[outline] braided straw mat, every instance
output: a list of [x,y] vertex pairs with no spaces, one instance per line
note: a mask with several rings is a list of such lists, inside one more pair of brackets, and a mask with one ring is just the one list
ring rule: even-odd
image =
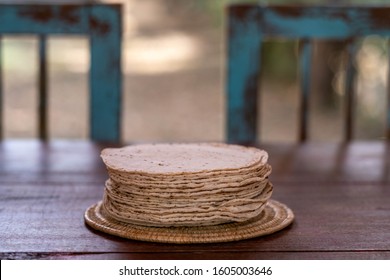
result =
[[85,214],[85,220],[88,225],[97,230],[110,234],[124,238],[143,241],[183,244],[225,242],[242,240],[267,235],[276,232],[286,227],[291,224],[294,218],[293,212],[285,205],[274,200],[269,200],[261,214],[254,218],[245,222],[235,223],[229,223],[211,226],[189,227],[151,227],[119,222],[107,216],[102,207],[100,202],[88,208]]
[[104,149],[101,155],[106,166],[110,179],[106,182],[103,200],[89,208],[85,214],[85,222],[95,229],[125,238],[148,241],[174,243],[193,243],[224,242],[250,238],[272,233],[285,227],[291,223],[294,217],[292,212],[287,206],[269,199],[274,188],[268,178],[272,168],[267,162],[268,154],[262,150],[234,145],[204,143],[202,144],[175,144],[137,145],[116,149]]

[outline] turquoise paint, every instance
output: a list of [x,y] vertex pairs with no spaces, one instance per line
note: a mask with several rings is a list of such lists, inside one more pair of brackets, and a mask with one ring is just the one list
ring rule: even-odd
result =
[[366,9],[350,7],[300,7],[296,9],[302,14],[295,16],[287,16],[278,10],[271,7],[255,7],[254,5],[253,10],[257,10],[258,14],[262,16],[261,22],[264,35],[275,37],[279,36],[285,38],[298,38],[311,37],[321,39],[344,39],[348,37],[365,36],[375,34],[381,36],[390,36],[390,29],[376,26],[370,17],[369,11],[369,7]]
[[[0,6],[0,33],[5,34],[84,34],[88,32],[89,28],[89,24],[88,20],[90,7],[86,5],[75,6],[75,8],[67,12],[67,17],[62,16],[61,9],[62,5],[40,5],[36,6],[28,5],[8,5],[4,4]],[[44,16],[41,18],[31,16],[31,11],[34,10],[41,9],[43,12],[48,13],[52,16]]]
[[346,21],[340,18],[334,18],[319,10],[313,8],[304,10],[303,15],[296,17],[285,17],[272,10],[266,10],[264,13],[264,21],[268,26],[272,26],[273,36],[281,36],[289,38],[307,37],[326,38],[344,38],[352,34],[351,29]]
[[[252,100],[248,101],[245,93],[247,88],[257,88],[252,84],[257,83],[257,79],[260,69],[260,56],[259,52],[262,39],[272,39],[277,37],[308,40],[312,39],[346,39],[371,35],[390,36],[390,7],[371,7],[367,6],[353,7],[343,7],[331,6],[323,7],[273,6],[250,4],[237,4],[229,6],[229,21],[231,32],[228,44],[228,51],[227,99],[228,104],[227,129],[227,137],[229,142],[244,142],[253,143],[256,139],[256,122],[248,121],[250,113],[257,113]],[[310,59],[312,51],[310,44],[306,44],[303,48],[300,59],[301,69],[301,104],[305,107],[301,112],[300,119],[301,123],[300,140],[304,141],[307,136],[308,110],[308,103],[310,83]],[[347,90],[351,91],[353,76],[353,68],[347,76]],[[387,117],[390,132],[390,108]],[[385,16],[389,10],[389,16]],[[352,119],[352,115],[348,118]]]
[[[90,129],[91,138],[99,141],[116,142],[120,142],[121,94],[121,19],[119,10],[102,6],[92,8],[91,16],[97,18],[102,23],[102,27],[91,31],[91,61],[90,80],[91,92],[90,109],[91,131]],[[104,23],[110,26],[110,31],[104,32]]]
[[261,35],[258,24],[254,18],[256,16],[253,12],[248,14],[246,20],[238,19],[234,17],[230,17],[229,24],[230,31],[228,57],[228,76],[227,91],[228,95],[227,102],[227,140],[231,143],[237,143],[254,142],[256,138],[256,127],[251,125],[247,117],[247,111],[256,111],[257,104],[247,102],[245,95],[248,85],[252,84],[252,88],[257,88],[254,84],[258,83],[258,79],[260,68],[260,59]]
[[355,98],[354,85],[356,73],[356,69],[354,65],[354,61],[359,47],[358,43],[355,41],[350,41],[347,49],[348,53],[348,57],[346,69],[345,84],[345,96],[346,100],[345,104],[346,104],[345,114],[344,137],[344,141],[350,141],[353,137],[353,127],[355,111]]
[[34,34],[46,36],[56,34],[66,35],[75,34],[82,34],[90,37],[91,51],[90,90],[90,136],[93,141],[120,142],[121,92],[121,14],[120,5],[90,4],[58,5],[54,4],[22,5],[2,4],[0,8],[0,34]]
[[312,45],[310,41],[309,40],[305,40],[303,41],[302,50],[300,55],[301,61],[300,59],[301,71],[301,81],[302,95],[306,98],[309,96],[310,88],[311,64],[312,50]]
[[311,72],[312,44],[309,40],[303,40],[302,45],[302,49],[300,55],[300,78],[301,94],[300,99],[301,97],[301,106],[303,107],[300,111],[300,128],[299,126],[300,132],[299,141],[304,141],[307,139],[308,129],[309,104]]

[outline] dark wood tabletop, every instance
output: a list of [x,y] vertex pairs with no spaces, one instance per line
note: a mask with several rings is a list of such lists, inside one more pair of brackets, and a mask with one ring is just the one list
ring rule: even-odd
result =
[[86,208],[102,199],[107,172],[99,156],[103,145],[85,141],[53,141],[45,142],[21,140],[15,141],[0,141],[0,259],[7,259],[390,259],[390,145],[385,142],[354,142],[350,144],[313,143],[301,144],[271,144],[258,145],[268,151],[273,171],[270,178],[274,185],[273,198],[288,205],[295,212],[295,222],[282,231],[268,236],[227,243],[181,245],[152,243],[128,240],[95,231],[84,224],[83,216]]

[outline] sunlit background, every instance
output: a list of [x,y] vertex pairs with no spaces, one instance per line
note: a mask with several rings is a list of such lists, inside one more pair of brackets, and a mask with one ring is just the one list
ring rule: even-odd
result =
[[[241,1],[215,0],[134,0],[112,1],[105,2],[122,2],[124,6],[123,77],[123,108],[122,137],[125,142],[140,141],[224,141],[225,131],[225,40],[224,7],[227,3]],[[88,87],[89,47],[87,37],[62,37],[52,36],[49,40],[49,100],[50,138],[88,138]],[[297,83],[297,42],[291,41],[266,42],[263,49],[263,70],[261,82],[260,115],[261,122],[259,129],[261,141],[296,141],[297,117],[299,87]],[[29,138],[37,136],[37,41],[35,37],[3,36],[4,47],[2,51],[4,83],[4,122],[6,138]],[[310,138],[316,141],[340,141],[342,137],[343,95],[345,56],[343,42],[316,42],[313,58],[313,80],[311,102]],[[387,101],[388,42],[386,38],[370,37],[360,40],[360,48],[355,64],[359,72],[356,86],[357,98],[356,139],[383,139]],[[387,1],[319,1],[295,1],[295,3],[350,4],[386,3]],[[245,1],[267,3],[292,3],[292,1]]]

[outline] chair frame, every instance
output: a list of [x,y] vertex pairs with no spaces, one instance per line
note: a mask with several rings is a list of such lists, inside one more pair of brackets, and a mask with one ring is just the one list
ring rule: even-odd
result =
[[[302,142],[308,139],[308,100],[310,92],[310,80],[312,48],[312,39],[344,40],[348,42],[347,50],[348,56],[346,71],[345,96],[346,100],[344,141],[350,141],[353,137],[354,95],[354,86],[355,70],[353,64],[357,48],[357,38],[372,35],[390,37],[390,6],[298,6],[269,6],[254,4],[238,4],[227,7],[228,28],[227,89],[227,141],[233,143],[256,143],[257,139],[257,96],[259,80],[262,43],[264,39],[275,38],[297,39],[300,43],[300,82],[301,88],[300,99],[299,132],[298,140]],[[387,125],[386,130],[387,138],[390,139],[390,107],[388,103],[387,108]]]
[[[89,37],[90,45],[90,71],[89,75],[90,89],[90,138],[95,141],[108,142],[120,142],[120,130],[122,78],[121,70],[122,8],[121,4],[39,4],[35,5],[13,4],[0,4],[0,35],[7,34],[30,34],[37,35],[39,39],[39,75],[38,79],[39,97],[39,137],[44,140],[48,139],[47,118],[47,79],[46,38],[50,35],[85,35]],[[1,72],[0,75],[0,134],[2,131],[2,107]]]

